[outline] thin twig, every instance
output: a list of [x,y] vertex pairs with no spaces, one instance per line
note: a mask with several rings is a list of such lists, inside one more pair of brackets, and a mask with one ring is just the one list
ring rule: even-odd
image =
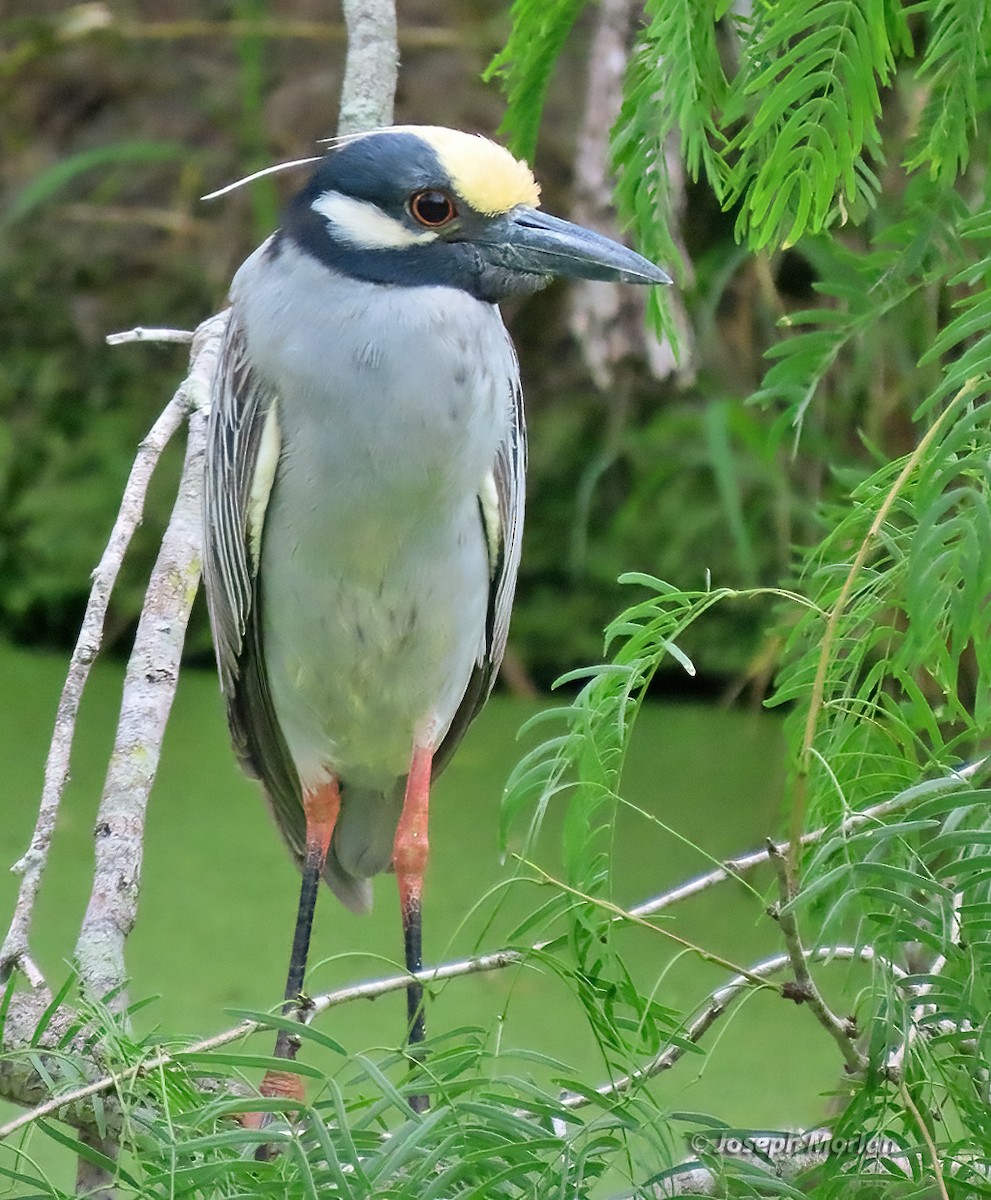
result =
[[804,814],[808,775],[810,771],[812,750],[819,716],[825,699],[826,679],[834,644],[838,635],[840,621],[857,579],[877,538],[898,496],[948,419],[962,401],[974,392],[979,384],[972,378],[959,390],[923,437],[905,463],[877,512],[854,558],[840,592],[831,610],[823,635],[811,692],[799,760],[800,774],[796,782],[792,806],[789,851],[789,868],[792,876],[797,878],[798,869],[797,854]]
[[[766,980],[792,964],[791,955],[785,952],[759,962],[745,974],[739,974],[712,993],[680,1034],[678,1044],[670,1044],[649,1063],[633,1072],[596,1089],[596,1094],[603,1098],[623,1093],[674,1066],[687,1052],[685,1043],[697,1044],[734,1001],[751,989],[753,976]],[[871,946],[819,947],[805,953],[808,961],[879,961],[897,978],[904,978],[905,973],[894,964],[880,958]],[[591,1102],[589,1095],[578,1093],[565,1093],[561,1102],[567,1109],[578,1109]]]
[[[761,849],[723,861],[720,867],[698,876],[630,909],[630,916],[644,917],[653,915],[676,903],[702,892],[730,878],[738,877],[769,861],[770,853],[766,845]],[[803,835],[800,839],[801,848],[817,843],[827,836],[842,836],[864,825],[875,823],[908,807],[918,799],[917,788],[908,788],[888,800],[849,814],[835,827],[824,826]],[[954,771],[943,780],[937,781],[938,785],[950,788],[974,778],[989,762],[983,758]]]
[[[910,1048],[918,1036],[927,1030],[920,1023],[922,1019],[935,1013],[936,1006],[924,1003],[924,999],[932,990],[934,983],[930,982],[916,985],[912,989],[915,1002],[911,1008],[910,1022],[901,1043],[888,1055],[884,1070],[888,1079],[899,1084],[903,1083],[904,1062]],[[947,941],[951,944],[957,945],[960,935],[960,911],[964,897],[962,892],[957,892],[954,896]],[[939,976],[945,968],[948,956],[941,953],[927,969],[927,976]]]
[[900,1088],[901,1098],[905,1107],[912,1117],[920,1133],[925,1146],[934,1172],[936,1184],[942,1200],[949,1200],[948,1193],[939,1154],[929,1130],[911,1096],[906,1085],[903,1081]]
[[[613,915],[614,920],[633,923],[661,936],[686,950],[690,951],[702,960],[721,967],[732,972],[747,975],[746,970],[724,957],[709,951],[663,926],[654,925],[640,916],[635,915],[630,911],[600,897],[596,897],[570,886],[530,861],[523,860],[526,864],[541,875],[544,881],[584,902]],[[547,943],[541,943],[533,949],[543,949]],[[751,981],[756,984],[764,982],[756,977]]]
[[45,981],[44,976],[40,969],[29,954],[22,954],[17,964],[32,990],[37,990],[45,987]]
[[[247,1019],[228,1029],[176,1051],[165,1052],[123,1072],[107,1075],[53,1098],[0,1127],[0,1141],[45,1116],[50,1116],[93,1095],[124,1087],[139,1077],[181,1061],[183,1054],[204,1054],[273,1027],[264,1019]],[[333,1008],[359,1000],[370,1000],[408,987],[411,977],[427,987],[455,978],[527,964],[529,955],[542,947],[536,946],[529,950],[504,950],[427,969],[412,975],[404,973],[335,990],[312,999],[307,1009],[308,1020]],[[739,973],[713,992],[686,1028],[684,1041],[700,1039],[735,1000],[756,983],[761,985],[792,961],[789,954],[779,954]],[[646,1066],[628,1076],[601,1086],[597,1093],[603,1097],[618,1094],[673,1066],[685,1052],[680,1046],[669,1046]],[[825,960],[879,962],[900,982],[907,973],[893,963],[880,957],[871,946],[856,947],[819,947],[807,953],[811,961]],[[589,1097],[566,1094],[562,1102],[566,1108],[577,1109],[590,1102]]]
[[809,954],[803,947],[794,911],[788,907],[796,893],[794,882],[789,872],[788,859],[783,848],[769,842],[768,847],[770,858],[778,878],[780,902],[773,913],[782,932],[795,976],[795,989],[789,997],[799,1003],[806,1003],[814,1016],[836,1042],[846,1062],[848,1072],[860,1075],[867,1066],[867,1059],[857,1050],[854,1040],[856,1030],[851,1022],[841,1021],[826,1004],[809,970]]
[[[11,868],[23,876],[11,923],[0,951],[0,984],[17,965],[27,968],[29,959],[29,933],[35,900],[47,860],[60,803],[67,781],[78,710],[92,665],[100,649],[110,596],[132,537],[141,522],[149,483],[163,450],[184,419],[189,403],[185,388],[180,388],[139,446],[107,546],[93,574],[92,587],[61,695],[46,763],[38,816],[27,853]],[[26,973],[33,988],[43,983],[41,973],[32,962]]]
[[[195,217],[185,210],[167,209],[151,205],[123,204],[111,204],[101,200],[92,202],[80,201],[59,203],[56,212],[58,219],[83,224],[109,226],[119,229],[130,226],[142,231],[149,230],[162,231],[187,239],[209,233],[208,223],[201,217]],[[117,343],[110,340],[113,334],[104,339],[112,345]]]
[[[160,1054],[122,1072],[107,1075],[51,1099],[0,1127],[0,1141],[37,1120],[57,1113],[66,1107],[87,1098],[127,1084],[139,1077],[181,1060],[183,1054],[200,1054],[221,1048],[255,1033],[266,1031],[274,1027],[264,1020],[246,1019],[230,1029],[177,1050]],[[340,989],[313,999],[307,1007],[307,1017],[311,1018],[332,1008],[361,999],[370,1000],[392,992],[407,989],[412,978],[427,986],[461,976],[497,970],[526,963],[526,953],[514,950],[505,950],[451,963],[410,975],[405,973]]]
[[[56,30],[62,40],[90,35],[108,30],[123,38],[135,40],[173,40],[199,38],[215,40],[226,38],[237,40],[248,37],[277,41],[296,40],[320,42],[344,42],[347,36],[345,24],[284,18],[212,20],[194,18],[172,21],[149,21],[115,20],[113,14],[106,12],[106,20],[65,22]],[[456,48],[464,45],[464,34],[450,28],[423,26],[411,26],[398,32],[399,44],[409,48]]]
[[[674,904],[704,891],[728,879],[740,876],[769,861],[770,853],[766,845],[761,849],[723,861],[720,867],[696,877],[629,910],[630,915],[640,917],[653,915]],[[802,847],[817,843],[827,835],[843,835],[863,825],[880,820],[909,806],[916,799],[910,789],[888,800],[850,814],[837,827],[822,827],[803,835],[799,841]],[[955,774],[960,778],[966,778],[964,771],[977,768],[966,768]],[[958,779],[947,780],[948,787]]]
[[177,343],[192,343],[195,334],[190,331],[167,328],[152,328],[136,327],[130,330],[108,334],[105,339],[107,344],[113,346],[136,342]]
[[[181,1061],[184,1055],[202,1055],[273,1027],[265,1019],[245,1019],[227,1030],[177,1050],[162,1053],[122,1072],[106,1075],[51,1099],[0,1127],[0,1141],[37,1120],[53,1114],[90,1096],[123,1087],[137,1078]],[[312,999],[307,1008],[308,1019],[342,1005],[360,1000],[371,1000],[408,987],[411,977],[427,987],[459,977],[526,965],[531,951],[504,950],[445,964],[413,974],[404,973],[339,989]],[[782,954],[757,964],[752,970],[739,973],[710,996],[688,1027],[687,1038],[700,1037],[735,998],[754,983],[762,984],[791,961],[788,955]],[[812,959],[879,961],[898,979],[905,978],[905,971],[879,957],[870,946],[856,948],[841,946],[817,948],[809,953]],[[604,1096],[618,1092],[667,1068],[681,1057],[682,1050],[670,1046],[649,1065],[623,1080],[611,1082],[598,1090]],[[578,1108],[587,1100],[566,1098],[566,1108]]]
[[98,999],[113,991],[113,1006],[120,1011],[126,1007],[124,945],[136,919],[147,801],[157,770],[161,746],[178,679],[185,630],[201,571],[203,459],[205,454],[207,411],[225,317],[213,317],[197,330],[188,375],[182,386],[190,406],[186,456],[175,505],[151,576],[124,681],[119,721],[95,827],[96,864],[91,894],[76,946],[75,960],[82,980]]

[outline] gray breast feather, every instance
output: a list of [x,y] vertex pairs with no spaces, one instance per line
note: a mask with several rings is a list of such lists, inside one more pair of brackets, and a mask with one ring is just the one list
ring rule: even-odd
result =
[[[252,365],[237,289],[214,386],[206,469],[204,577],[219,669],[235,749],[246,771],[260,780],[278,826],[298,865],[305,854],[305,825],[299,777],[280,726],[267,679],[262,634],[263,576],[258,573],[266,507],[272,480],[272,419],[280,399]],[[521,547],[526,441],[519,378],[510,344],[507,357],[513,368],[506,382],[507,432],[496,452],[489,481],[479,495],[479,520],[488,546],[491,571],[487,619],[476,666],[453,720],[434,756],[434,776],[438,774],[489,695],[505,649]],[[325,876],[343,902],[358,910],[369,907],[369,884],[359,876],[387,868],[404,782],[397,779],[397,787],[379,795],[343,789],[341,817]],[[263,248],[247,265],[256,272],[274,264]]]

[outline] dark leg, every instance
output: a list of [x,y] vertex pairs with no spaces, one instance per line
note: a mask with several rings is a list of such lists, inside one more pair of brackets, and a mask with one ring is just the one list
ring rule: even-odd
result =
[[[407,783],[403,809],[394,843],[394,863],[399,889],[407,971],[413,973],[422,970],[421,904],[423,880],[428,854],[427,832],[432,749],[415,747]],[[412,1054],[416,1058],[416,1047],[425,1037],[422,984],[412,981],[407,988],[408,1041]],[[425,1095],[410,1096],[410,1107],[416,1112],[427,1111],[428,1101]]]
[[[422,916],[419,901],[401,899],[402,909],[406,967],[409,972],[419,972],[422,968]],[[425,1039],[425,1020],[422,1000],[423,994],[422,985],[414,981],[407,987],[407,1037],[410,1045],[414,1046]]]
[[[330,841],[339,812],[340,800],[337,782],[333,780],[304,796],[307,833],[306,854],[303,867],[300,895],[282,1011],[285,1016],[301,1014],[300,1000],[304,981],[316,899]],[[305,1096],[299,1077],[291,1072],[268,1070],[259,1089],[263,1096],[304,1100]],[[286,1030],[278,1030],[274,1056],[292,1062],[300,1046],[300,1037]],[[264,1114],[249,1114],[244,1120],[245,1127],[260,1128],[264,1123]],[[272,1147],[260,1146],[255,1156],[262,1159],[270,1157]]]

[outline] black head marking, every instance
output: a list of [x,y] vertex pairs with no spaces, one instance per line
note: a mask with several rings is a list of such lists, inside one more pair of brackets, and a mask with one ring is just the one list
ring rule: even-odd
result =
[[[541,276],[520,274],[491,266],[472,243],[472,238],[490,219],[474,211],[459,193],[435,149],[425,139],[406,131],[385,131],[349,140],[331,149],[318,164],[308,182],[290,202],[283,216],[283,233],[294,240],[300,248],[338,272],[375,283],[403,287],[446,286],[458,288],[479,299],[494,302],[511,293],[535,291],[548,281]],[[410,197],[423,190],[437,190],[453,195],[459,216],[432,240],[379,248],[359,245],[337,234],[328,218],[313,207],[324,195],[336,193],[369,204],[413,235],[425,232],[409,212]]]

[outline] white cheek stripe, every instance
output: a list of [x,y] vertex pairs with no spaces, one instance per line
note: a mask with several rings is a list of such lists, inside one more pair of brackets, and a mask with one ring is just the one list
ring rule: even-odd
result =
[[368,250],[399,248],[432,242],[438,237],[437,233],[429,230],[419,233],[410,230],[401,222],[389,216],[374,204],[333,191],[328,191],[319,196],[311,205],[314,211],[326,218],[336,236],[359,248]]

